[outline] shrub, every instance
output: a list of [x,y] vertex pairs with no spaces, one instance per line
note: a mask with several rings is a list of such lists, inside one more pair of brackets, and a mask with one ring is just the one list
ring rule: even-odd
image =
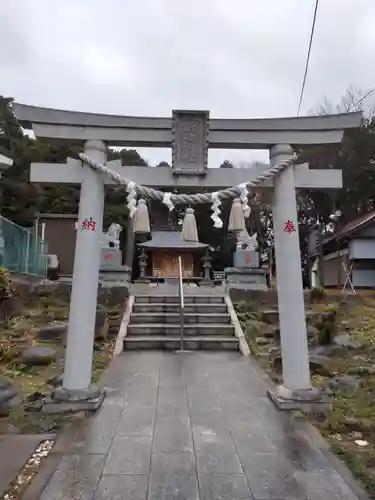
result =
[[313,301],[318,300],[322,300],[326,298],[326,294],[324,288],[320,287],[314,287],[316,288],[312,288],[310,294],[310,300]]
[[11,276],[10,278],[10,273],[7,271],[2,267],[0,267],[0,301],[1,303],[4,299],[9,298],[15,295],[15,291],[12,285]]

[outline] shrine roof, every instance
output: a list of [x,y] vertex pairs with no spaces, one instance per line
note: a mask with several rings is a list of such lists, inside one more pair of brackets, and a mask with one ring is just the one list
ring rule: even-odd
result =
[[371,211],[361,215],[354,219],[348,222],[343,226],[335,233],[331,236],[325,239],[323,242],[324,243],[328,242],[332,240],[340,240],[350,236],[358,232],[359,231],[364,229],[375,222],[375,210]]
[[198,250],[203,249],[208,247],[208,245],[199,242],[185,241],[181,239],[181,231],[176,231],[167,230],[163,231],[151,231],[151,240],[137,245],[144,248],[155,249],[173,249]]

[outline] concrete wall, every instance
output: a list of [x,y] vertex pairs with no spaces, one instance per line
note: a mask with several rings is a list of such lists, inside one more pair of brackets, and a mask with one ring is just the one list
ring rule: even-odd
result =
[[368,238],[356,238],[352,239],[349,243],[349,254],[352,259],[375,259],[375,237],[371,238],[367,237]]
[[45,225],[45,237],[48,247],[48,254],[57,254],[60,266],[60,275],[71,276],[73,272],[74,257],[76,237],[75,223],[77,222],[78,217],[77,215],[57,214],[41,214],[39,218],[39,235],[41,230],[41,225],[44,221]]

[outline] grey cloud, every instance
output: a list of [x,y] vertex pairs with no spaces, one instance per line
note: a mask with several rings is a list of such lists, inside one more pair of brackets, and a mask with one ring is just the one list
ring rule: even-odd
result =
[[[105,3],[100,0],[0,0],[0,51],[2,64],[0,70],[0,92],[26,103],[86,111],[135,115],[170,115],[173,108],[209,109],[212,117],[263,117],[295,115],[297,107],[315,0],[261,0],[191,0],[187,2],[172,0],[109,0]],[[350,84],[367,89],[374,86],[375,70],[372,64],[375,42],[373,27],[375,20],[375,5],[373,0],[342,1],[326,0],[320,3],[310,67],[302,110],[306,114],[324,95],[337,102]],[[226,158],[236,162],[267,157],[264,153],[215,151],[210,154],[210,164],[216,165]],[[153,162],[169,158],[169,153],[159,150],[149,150],[142,153]]]

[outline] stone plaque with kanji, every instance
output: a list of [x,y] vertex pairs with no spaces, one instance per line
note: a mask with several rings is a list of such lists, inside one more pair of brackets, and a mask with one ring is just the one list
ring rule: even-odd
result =
[[233,255],[233,266],[236,268],[259,268],[260,263],[259,258],[259,252],[255,251],[245,250],[236,250]]
[[209,120],[209,112],[205,111],[173,111],[173,115],[172,130],[173,134],[172,145],[172,168],[174,174],[197,175],[205,175],[207,168],[208,142]]

